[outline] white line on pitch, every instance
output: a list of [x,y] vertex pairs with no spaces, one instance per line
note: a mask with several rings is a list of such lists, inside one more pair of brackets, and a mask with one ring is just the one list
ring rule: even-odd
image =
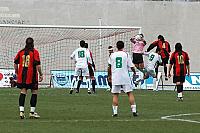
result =
[[152,121],[150,122],[155,121],[161,121],[161,119],[148,119],[132,120],[131,119],[129,120],[126,119],[122,120],[115,119],[111,120],[42,120],[40,119],[36,120],[26,121],[29,119],[25,120],[27,119],[23,120],[1,120],[0,123],[10,122],[15,123],[22,123],[24,122],[28,123],[26,122],[30,123],[28,122],[32,123],[34,122],[38,123],[36,122],[43,123],[55,123],[70,122],[137,122],[142,121],[140,122]]
[[173,115],[165,116],[161,117],[161,119],[166,120],[181,121],[193,123],[197,123],[200,124],[200,121],[191,120],[185,119],[177,119],[172,117],[188,116],[195,115],[200,115],[200,113],[190,113],[186,114],[181,114]]

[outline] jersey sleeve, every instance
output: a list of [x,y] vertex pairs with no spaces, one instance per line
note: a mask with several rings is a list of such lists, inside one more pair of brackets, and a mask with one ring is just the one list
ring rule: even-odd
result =
[[162,63],[162,59],[160,55],[158,55],[158,62],[161,63]]
[[34,50],[34,59],[35,65],[40,65],[41,64],[40,60],[40,56],[38,51],[36,50]]
[[18,52],[14,59],[14,63],[17,64],[19,64],[20,58],[20,52]]
[[76,51],[77,50],[73,51],[73,52],[70,56],[71,59],[73,59],[75,55]]

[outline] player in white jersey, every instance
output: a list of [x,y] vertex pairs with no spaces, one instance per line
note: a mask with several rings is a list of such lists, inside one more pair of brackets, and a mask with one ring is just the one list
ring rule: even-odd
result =
[[109,59],[108,62],[109,66],[108,69],[108,76],[112,75],[112,87],[111,92],[113,95],[112,110],[113,108],[113,117],[115,117],[119,114],[117,113],[118,109],[118,97],[120,92],[121,94],[121,90],[127,93],[129,99],[130,107],[131,105],[131,110],[133,114],[133,116],[137,116],[135,100],[134,96],[132,93],[131,79],[130,79],[128,71],[131,68],[135,75],[135,69],[130,57],[129,54],[123,51],[124,46],[124,42],[122,41],[118,41],[116,45],[118,50],[118,51],[111,54]]
[[137,85],[139,82],[144,80],[145,79],[149,78],[149,76],[150,74],[153,78],[153,82],[154,86],[153,89],[156,90],[155,83],[157,79],[155,70],[156,66],[162,63],[162,60],[160,55],[159,55],[161,51],[159,47],[158,49],[157,47],[156,52],[145,52],[144,55],[148,56],[148,60],[144,70],[144,76],[142,79],[138,79],[138,80],[133,82]]
[[82,40],[80,42],[80,47],[75,50],[70,57],[72,59],[76,58],[75,59],[75,64],[76,62],[75,69],[74,78],[73,76],[70,92],[70,94],[72,94],[74,89],[75,83],[77,82],[77,78],[79,75],[79,78],[84,77],[86,77],[88,90],[90,90],[90,81],[89,76],[88,63],[91,64],[91,60],[90,56],[85,47],[85,42],[86,41]]

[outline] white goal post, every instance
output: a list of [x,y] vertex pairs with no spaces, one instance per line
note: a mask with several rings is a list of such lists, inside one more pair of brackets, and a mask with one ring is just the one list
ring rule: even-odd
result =
[[20,25],[4,24],[0,24],[0,68],[13,68],[13,59],[17,52],[25,46],[25,41],[27,37],[32,37],[34,40],[35,48],[39,50],[41,58],[42,66],[45,78],[42,83],[48,85],[50,78],[50,70],[65,70],[74,71],[74,63],[69,57],[73,50],[79,47],[80,40],[85,40],[89,44],[89,48],[93,53],[94,61],[96,65],[97,71],[107,71],[107,65],[108,53],[107,49],[109,45],[113,45],[115,47],[116,42],[120,40],[125,41],[125,50],[131,53],[131,45],[130,38],[139,33],[141,33],[141,27],[127,26],[76,26],[54,25]]

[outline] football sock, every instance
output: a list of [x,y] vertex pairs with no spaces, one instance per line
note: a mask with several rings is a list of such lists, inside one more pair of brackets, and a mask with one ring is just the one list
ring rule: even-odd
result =
[[87,79],[86,83],[87,82],[88,91],[90,91],[90,87],[91,89],[90,84],[90,79]]
[[177,85],[177,94],[178,92],[177,97],[180,98],[182,97],[182,89],[183,85]]
[[35,112],[35,108],[37,103],[37,94],[32,94],[30,102],[31,107],[30,112],[33,112],[31,113]]
[[80,89],[80,86],[82,82],[82,80],[79,80],[77,86],[77,91],[81,90]]
[[167,77],[167,66],[165,64],[164,69],[165,77]]
[[117,110],[118,112],[118,106],[116,106],[112,105],[113,113],[114,115],[118,113]]
[[136,105],[131,105],[131,110],[132,112],[136,112]]
[[72,91],[75,85],[76,80],[75,76],[72,80],[71,85],[71,89]]
[[97,91],[95,89],[95,84],[96,84],[95,80],[96,79],[92,80],[92,86],[93,92]]
[[24,106],[26,94],[20,93],[19,100],[19,108],[21,112],[24,112]]

